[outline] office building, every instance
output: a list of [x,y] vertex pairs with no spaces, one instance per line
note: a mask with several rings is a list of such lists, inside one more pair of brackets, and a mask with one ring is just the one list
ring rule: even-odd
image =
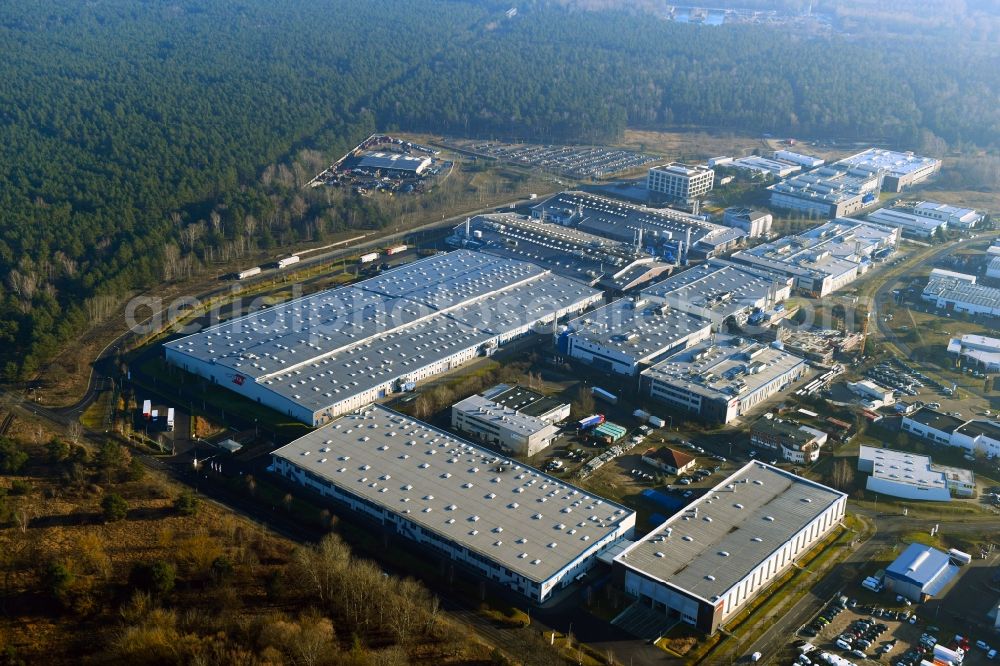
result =
[[550,445],[559,433],[559,428],[551,423],[540,418],[521,413],[511,408],[505,407],[479,395],[473,395],[453,405],[451,411],[451,422],[452,428],[469,435],[477,441],[501,447],[511,454],[528,457],[533,456]]
[[713,170],[705,166],[695,166],[675,162],[663,166],[650,168],[647,177],[647,189],[652,196],[661,195],[664,199],[689,203],[703,196],[713,189],[715,174]]
[[969,470],[933,464],[931,457],[892,449],[871,447],[862,445],[859,452],[858,470],[869,475],[866,482],[866,489],[882,494],[905,499],[949,502],[953,496],[970,497],[974,494],[975,484],[973,473]]
[[862,380],[855,382],[848,382],[847,385],[849,389],[864,400],[879,403],[875,408],[894,403],[894,399],[893,390],[882,386],[870,380]]
[[752,424],[750,432],[750,443],[757,450],[763,449],[779,454],[782,460],[799,464],[808,464],[817,461],[820,451],[828,439],[828,434],[822,431],[789,419],[777,418],[770,415],[766,415]]
[[614,558],[613,565],[616,579],[623,584],[627,593],[652,609],[690,625],[707,634],[713,634],[830,533],[844,517],[847,496],[840,492],[766,464],[754,461],[747,464]]
[[866,216],[867,222],[898,228],[905,235],[923,239],[931,238],[946,228],[946,222],[905,212],[895,208],[882,208]]
[[235,319],[164,345],[167,362],[314,427],[426,378],[455,368],[475,357],[492,354],[497,347],[534,332],[550,331],[554,320],[580,312],[603,298],[601,292],[532,264],[459,249],[418,260],[353,285],[320,292]]
[[892,593],[918,603],[924,602],[938,594],[954,577],[958,570],[958,566],[952,563],[949,554],[929,546],[913,542],[886,568],[884,578],[885,589]]
[[951,228],[966,229],[973,228],[982,221],[983,215],[975,210],[934,202],[924,201],[916,204],[913,209],[915,215],[944,222]]
[[501,406],[512,409],[517,412],[538,418],[551,423],[558,423],[570,418],[571,404],[548,396],[528,388],[517,385],[500,384],[481,393],[482,396]]
[[769,186],[771,207],[800,212],[807,215],[833,218],[853,215],[878,203],[878,195],[883,178],[880,173],[834,164],[821,167],[814,170],[796,175]]
[[657,449],[651,448],[644,452],[641,459],[648,464],[668,474],[682,475],[694,470],[697,463],[696,457],[668,447],[661,447]]
[[948,353],[958,355],[967,361],[963,364],[967,367],[975,367],[985,372],[1000,372],[1000,339],[979,335],[966,334],[959,337],[951,338],[947,348]]
[[950,445],[965,449],[968,455],[974,456],[980,454],[990,459],[1000,457],[1000,424],[992,421],[980,420],[969,420],[954,429],[949,442]]
[[821,166],[825,164],[825,160],[815,157],[787,150],[778,150],[773,153],[774,159],[799,165],[806,169],[812,169]]
[[932,275],[921,295],[922,300],[929,302],[939,309],[976,315],[1000,316],[1000,289],[979,285],[962,278],[941,276],[937,277]]
[[557,337],[557,346],[560,354],[586,363],[604,371],[630,376],[636,375],[643,367],[708,338],[712,332],[710,322],[680,311],[654,303],[642,297],[623,298],[569,321]]
[[911,414],[904,416],[901,421],[900,430],[940,444],[950,444],[953,432],[965,422],[958,418],[924,407]]
[[651,208],[581,191],[567,191],[556,195],[532,209],[532,217],[544,221],[572,227],[584,232],[631,246],[650,248],[652,253],[663,258],[669,263],[679,262],[686,263],[688,259],[701,259],[730,251],[744,244],[746,233],[741,230],[713,223],[702,217],[667,208]]
[[814,297],[822,297],[842,288],[867,271],[874,261],[884,258],[894,251],[899,237],[899,230],[844,218],[838,218],[813,229],[734,253],[730,260],[793,278],[797,289]]
[[429,425],[377,405],[369,405],[310,433],[273,452],[271,470],[438,556],[453,562],[536,603],[544,602],[590,569],[599,554],[632,535],[636,515],[630,510]]
[[774,217],[769,213],[745,207],[731,207],[724,210],[723,225],[732,227],[744,230],[749,238],[755,238],[770,235]]
[[942,160],[915,155],[911,152],[900,152],[876,148],[872,148],[843,159],[836,163],[854,169],[862,169],[880,173],[882,177],[882,191],[899,193],[904,189],[925,181],[940,170]]
[[807,361],[782,350],[742,338],[720,334],[673,355],[641,373],[640,392],[691,416],[712,423],[728,423],[745,414],[805,375],[807,371]]
[[715,259],[706,262],[682,271],[643,289],[642,296],[650,301],[709,320],[716,331],[724,330],[723,325],[727,321],[741,325],[746,324],[749,318],[771,311],[790,296],[792,283],[791,278],[751,267]]

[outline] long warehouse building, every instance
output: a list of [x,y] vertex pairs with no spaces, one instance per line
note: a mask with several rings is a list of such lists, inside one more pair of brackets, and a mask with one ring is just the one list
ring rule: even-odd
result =
[[424,379],[449,370],[569,314],[579,313],[602,298],[601,292],[576,281],[561,277],[533,264],[464,250],[424,258],[351,286],[324,291],[236,319],[163,345],[168,362],[314,427]]
[[618,555],[613,561],[617,578],[628,593],[652,609],[678,619],[711,635],[835,528],[845,516],[846,494],[758,461],[752,461]]
[[567,587],[590,569],[599,555],[634,532],[635,512],[412,418],[372,404],[308,434],[273,452],[271,470],[343,505],[437,555],[453,561],[537,603],[546,602],[556,590]]

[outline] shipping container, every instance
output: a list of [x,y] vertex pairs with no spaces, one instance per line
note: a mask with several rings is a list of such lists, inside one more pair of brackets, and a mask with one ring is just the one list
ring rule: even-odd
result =
[[594,386],[591,390],[593,396],[615,405],[618,401],[618,397],[611,393],[599,387]]
[[386,250],[386,254],[391,256],[397,254],[404,252],[408,249],[408,245],[400,245],[391,247]]
[[300,261],[300,257],[296,255],[280,259],[277,264],[278,268],[283,268],[299,262]]
[[649,425],[657,428],[661,428],[665,426],[666,422],[661,418],[657,416],[650,416],[648,420]]
[[370,263],[378,259],[380,253],[374,252],[360,256],[359,263],[365,264],[366,263]]
[[241,280],[257,275],[261,273],[261,269],[259,266],[243,270],[236,274],[237,279]]

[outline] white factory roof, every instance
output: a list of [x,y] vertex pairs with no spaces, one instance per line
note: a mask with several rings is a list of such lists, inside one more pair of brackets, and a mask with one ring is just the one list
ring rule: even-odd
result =
[[911,152],[900,152],[876,148],[871,148],[858,154],[842,159],[838,163],[853,167],[863,168],[880,171],[892,176],[903,176],[940,163],[937,159],[916,155]]
[[936,229],[944,225],[944,221],[921,216],[890,208],[884,208],[867,215],[866,220],[873,223],[918,230],[925,233],[931,233]]
[[918,215],[922,213],[935,212],[966,222],[970,222],[980,217],[980,214],[974,209],[960,207],[936,202],[925,201],[917,203],[914,207],[914,210]]
[[682,342],[694,333],[707,329],[712,325],[708,321],[678,310],[663,306],[640,297],[622,298],[570,321],[566,324],[574,337],[585,339],[597,345],[627,354],[641,360],[654,356]]
[[674,386],[710,399],[734,399],[753,393],[799,365],[805,363],[804,359],[784,351],[743,338],[726,335],[716,335],[669,357],[643,372],[643,376]]
[[671,265],[655,260],[633,244],[605,238],[570,227],[529,218],[511,213],[503,213],[477,216],[470,221],[469,228],[472,233],[479,232],[479,238],[464,239],[465,223],[455,226],[453,238],[472,248],[485,252],[537,264],[555,272],[592,284],[603,277],[614,276],[632,269],[649,279],[671,269]]
[[968,334],[960,337],[951,338],[947,348],[948,352],[962,355],[988,365],[1000,365],[1000,339],[979,335]]
[[820,226],[794,236],[788,236],[735,253],[732,259],[758,265],[788,274],[813,275],[839,275],[857,268],[863,257],[868,256],[880,246],[885,247],[894,240],[896,230],[847,218],[837,218]]
[[800,153],[787,150],[779,150],[772,153],[775,159],[781,160],[798,164],[806,168],[814,168],[822,165],[826,162],[820,158]]
[[543,215],[571,220],[567,223],[591,234],[633,244],[640,229],[644,237],[686,241],[689,230],[691,243],[696,243],[703,238],[728,233],[730,229],[684,212],[670,209],[654,209],[580,191],[567,191],[558,194],[535,207],[535,217]]
[[598,296],[598,292],[578,282],[552,274],[535,265],[463,250],[425,258],[351,286],[320,292],[215,326],[199,333],[166,343],[166,347],[204,362],[224,367],[258,382],[301,405],[319,409],[483,343],[500,334]]
[[947,300],[982,307],[987,307],[1000,310],[1000,289],[970,283],[965,280],[947,277],[931,277],[922,293],[922,297]]
[[685,304],[712,311],[722,318],[759,306],[766,301],[768,306],[775,305],[774,292],[788,286],[789,278],[720,260],[713,259],[676,274],[643,290],[642,295],[663,302],[671,306],[686,309]]
[[782,177],[796,172],[801,170],[801,165],[792,163],[778,159],[771,159],[759,156],[748,156],[743,158],[735,159],[729,166],[740,168],[763,173],[767,173]]
[[423,529],[476,552],[529,579],[542,583],[566,567],[602,538],[610,534],[634,512],[422,422],[374,404],[340,418],[272,452],[276,455],[363,499],[419,525]]
[[864,171],[852,169],[845,165],[829,165],[807,172],[794,175],[769,187],[770,191],[802,199],[816,200],[828,204],[834,204],[860,196],[864,187],[879,175]]
[[859,460],[870,461],[873,465],[872,476],[894,482],[922,488],[935,489],[946,489],[945,477],[943,472],[931,469],[931,457],[902,451],[861,445],[859,452]]
[[357,163],[357,168],[378,169],[409,170],[418,173],[428,166],[432,161],[430,157],[417,157],[391,152],[378,152],[370,151],[365,153]]
[[714,604],[804,527],[845,496],[840,492],[760,462],[751,461],[618,556],[616,561],[635,570]]
[[543,431],[554,435],[560,431],[558,427],[540,418],[498,404],[480,395],[472,395],[453,405],[453,409],[465,413],[482,421],[493,423],[498,427],[510,431],[517,432],[526,437],[531,436]]

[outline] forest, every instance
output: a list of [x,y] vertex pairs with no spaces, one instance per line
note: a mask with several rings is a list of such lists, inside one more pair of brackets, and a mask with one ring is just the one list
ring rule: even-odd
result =
[[321,203],[302,194],[291,157],[306,153],[321,165],[376,129],[573,142],[613,141],[627,128],[693,127],[888,141],[901,148],[917,147],[928,135],[947,146],[995,148],[1000,144],[1000,54],[976,42],[907,38],[894,43],[839,37],[797,37],[757,26],[733,26],[708,31],[625,12],[580,12],[548,2],[529,3],[513,20],[503,16],[508,4],[490,1],[433,0],[393,2],[330,0],[308,3],[208,0],[106,0],[100,3],[39,0],[0,5],[0,371],[8,381],[32,378],[57,349],[125,297],[211,263],[225,245],[273,248],[338,229],[383,227],[391,221],[368,202],[347,197]]

